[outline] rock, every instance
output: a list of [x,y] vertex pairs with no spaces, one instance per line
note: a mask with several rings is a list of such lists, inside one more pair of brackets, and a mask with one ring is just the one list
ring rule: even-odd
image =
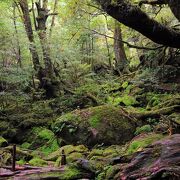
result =
[[[23,150],[18,147],[16,147],[16,159],[17,161],[22,159],[26,161],[28,161],[32,159],[33,158],[33,154],[32,156],[31,152],[24,150]],[[12,152],[12,146],[10,146],[3,148],[3,151],[6,152],[10,153],[11,156]]]
[[62,151],[63,149],[64,151],[66,156],[69,157],[69,155],[74,154],[72,153],[85,154],[89,151],[88,150],[84,145],[72,146],[74,145],[67,145],[65,146],[64,146],[60,148],[56,151],[50,154],[45,158],[46,160],[55,161],[59,158],[61,157]]
[[29,163],[30,165],[35,166],[41,167],[42,166],[48,166],[48,162],[40,158],[36,157],[32,159],[29,161]]
[[87,146],[91,147],[97,144],[109,145],[116,144],[124,144],[128,141],[133,138],[135,130],[138,125],[136,124],[141,124],[141,122],[136,120],[131,117],[124,111],[121,108],[108,105],[100,106],[89,108],[82,110],[76,110],[70,113],[64,115],[57,119],[53,126],[53,131],[68,144],[83,144]]
[[6,139],[4,139],[1,135],[0,137],[0,147],[4,147],[8,145],[8,143]]
[[180,160],[180,134],[175,134],[152,144],[152,145],[140,152],[132,159],[130,163],[122,168],[119,174],[113,179],[121,179],[125,180],[130,179],[171,179],[176,180],[180,179],[180,168],[179,164]]
[[132,139],[127,148],[127,152],[126,150],[127,155],[130,155],[139,151],[141,151],[146,147],[154,142],[163,138],[164,136],[162,134],[148,133],[145,133],[141,134]]
[[57,158],[56,162],[56,166],[60,166],[61,162],[61,158],[62,150],[64,150],[64,154],[65,152],[67,164],[73,163],[77,161],[78,159],[85,158],[88,153],[88,149],[83,145],[75,146],[71,145],[67,145],[62,147],[55,153],[53,154],[58,156],[49,155],[48,159],[52,158],[51,159]]

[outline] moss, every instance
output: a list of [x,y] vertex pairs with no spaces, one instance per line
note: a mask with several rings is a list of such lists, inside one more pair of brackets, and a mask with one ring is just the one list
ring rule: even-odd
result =
[[[66,114],[57,119],[53,126],[54,132],[68,144],[84,144],[90,147],[94,146],[95,144],[102,143],[106,145],[121,143],[122,144],[129,140],[133,137],[133,133],[136,127],[136,122],[125,116],[121,108],[110,105],[103,105],[101,106],[93,107],[81,110],[78,110],[71,112],[71,119],[66,119]],[[74,128],[77,130],[72,133],[68,129]]]
[[12,156],[11,153],[4,150],[2,149],[4,148],[0,148],[0,167],[2,167],[6,165],[11,165],[12,164],[11,159]]
[[127,152],[128,155],[132,154],[138,151],[138,150],[142,150],[142,148],[144,148],[156,141],[162,139],[164,136],[161,134],[149,134],[142,138],[136,139],[133,141],[132,141],[128,147]]
[[24,142],[21,146],[21,148],[26,149],[27,149],[32,145],[30,143],[26,142]]
[[47,166],[48,164],[48,162],[44,160],[39,158],[40,157],[36,157],[32,159],[29,161],[29,163],[30,165],[35,166]]
[[70,163],[76,161],[77,159],[84,158],[84,155],[81,153],[76,152],[69,154],[67,157],[67,163]]
[[26,161],[23,159],[18,160],[20,161],[16,161],[16,162],[18,165],[22,165],[26,164]]
[[40,152],[41,151],[46,155],[50,154],[51,153],[56,151],[57,149],[58,151],[59,146],[57,140],[58,139],[50,139],[46,144],[39,148]]
[[8,143],[6,139],[1,136],[0,137],[0,147],[4,147],[8,145]]
[[100,125],[100,118],[96,115],[97,116],[92,116],[89,120],[90,126],[94,128],[95,128]]
[[141,127],[137,127],[136,130],[135,135],[136,135],[146,132],[151,132],[152,130],[151,126],[149,125],[145,125]]
[[119,172],[120,166],[119,165],[115,165],[113,166],[109,166],[109,167],[106,171],[106,175],[105,179],[113,179],[118,172]]
[[62,150],[64,150],[64,151],[66,155],[67,156],[72,153],[87,153],[88,149],[83,145],[75,146],[71,145],[67,145],[62,147],[56,151],[52,153],[47,156],[46,160],[56,161],[57,159],[61,157]]
[[125,94],[125,95],[118,97],[120,96],[114,97],[108,97],[108,99],[109,103],[110,103],[116,106],[122,103],[126,106],[131,106],[136,104],[137,102],[135,98],[135,97]]
[[121,85],[124,89],[127,88],[129,83],[126,81]]
[[45,139],[49,140],[54,137],[54,133],[51,131],[47,129],[42,129],[38,134],[39,138]]
[[103,149],[94,149],[89,153],[88,158],[89,159],[90,159],[94,156],[103,156]]
[[99,173],[96,179],[97,180],[105,180],[106,175],[105,172],[101,172],[100,175]]
[[75,179],[79,179],[81,177],[81,173],[76,167],[66,166],[64,169],[64,170],[61,174],[59,178],[65,180]]
[[136,100],[133,96],[125,95],[124,95],[121,100],[121,102],[122,102],[127,106],[131,106],[135,104],[136,104]]
[[34,127],[32,131],[29,134],[28,142],[25,143],[25,145],[28,145],[27,143],[29,143],[28,149],[29,148],[35,151],[35,149],[40,151],[46,155],[47,155],[57,150],[58,150],[59,147],[57,139],[52,131],[48,129],[41,127]]

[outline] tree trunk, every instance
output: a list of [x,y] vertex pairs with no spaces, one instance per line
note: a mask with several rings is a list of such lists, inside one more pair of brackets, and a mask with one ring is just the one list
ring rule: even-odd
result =
[[115,19],[115,23],[114,38],[114,45],[115,61],[115,70],[120,74],[124,73],[128,73],[129,72],[128,69],[128,63],[124,47],[124,44],[122,42],[122,34],[120,25]]
[[168,0],[168,4],[172,12],[176,18],[180,21],[180,4],[179,0]]
[[21,8],[23,14],[22,17],[26,32],[29,42],[29,49],[32,56],[33,65],[35,70],[37,73],[38,78],[40,81],[41,85],[43,85],[43,82],[42,77],[43,79],[42,67],[40,65],[39,57],[37,51],[36,45],[35,44],[33,32],[32,27],[29,11],[28,4],[27,0],[19,0],[19,4]]
[[40,6],[40,2],[36,2],[36,4],[38,15],[36,18],[37,22],[37,28],[38,34],[40,41],[42,49],[44,62],[45,66],[45,82],[44,87],[46,90],[46,96],[50,98],[56,96],[56,91],[58,84],[56,80],[56,78],[54,70],[50,53],[50,45],[48,41],[46,29],[47,29],[46,25],[47,19],[49,15],[49,11],[47,8],[48,0],[43,0],[43,4],[44,5]]
[[[50,28],[49,37],[53,36],[52,35],[52,32],[53,28],[55,25],[55,17],[56,15],[53,15],[51,24]],[[53,12],[55,14],[56,12],[57,7],[58,3],[58,0],[55,0]]]
[[19,64],[20,68],[22,68],[21,50],[20,45],[18,33],[16,19],[16,6],[17,5],[13,4],[13,21],[15,32],[15,38],[17,45],[17,50],[15,49],[16,56],[18,64]]

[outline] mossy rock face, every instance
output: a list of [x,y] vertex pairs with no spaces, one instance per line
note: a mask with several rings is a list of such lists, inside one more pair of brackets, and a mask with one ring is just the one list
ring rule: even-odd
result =
[[87,157],[87,158],[89,161],[89,165],[92,171],[95,172],[100,172],[104,171],[104,167],[109,166],[109,164],[111,164],[113,158],[121,156],[125,154],[126,150],[125,146],[111,145],[113,146],[105,147],[107,148],[94,149],[91,151]]
[[84,144],[91,147],[97,144],[111,145],[112,144],[124,144],[132,138],[137,127],[137,123],[142,123],[137,121],[133,120],[126,115],[124,113],[120,108],[108,105],[103,105],[105,106],[100,106],[86,109],[82,110],[77,110],[70,113],[64,115],[57,119],[53,126],[53,131],[60,137],[68,144]]
[[180,160],[180,152],[179,154],[180,146],[180,135],[178,134],[174,134],[163,139],[155,142],[150,146],[142,151],[138,153],[132,158],[130,163],[129,163],[120,169],[118,179],[179,179],[180,175],[180,168],[179,164]]
[[1,136],[0,137],[0,147],[4,147],[8,145],[8,143],[6,139]]

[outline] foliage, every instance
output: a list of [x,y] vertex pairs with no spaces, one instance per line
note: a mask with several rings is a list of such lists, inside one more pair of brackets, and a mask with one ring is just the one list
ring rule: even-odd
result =
[[8,144],[7,140],[2,137],[1,135],[0,137],[0,147],[3,147],[8,145]]

